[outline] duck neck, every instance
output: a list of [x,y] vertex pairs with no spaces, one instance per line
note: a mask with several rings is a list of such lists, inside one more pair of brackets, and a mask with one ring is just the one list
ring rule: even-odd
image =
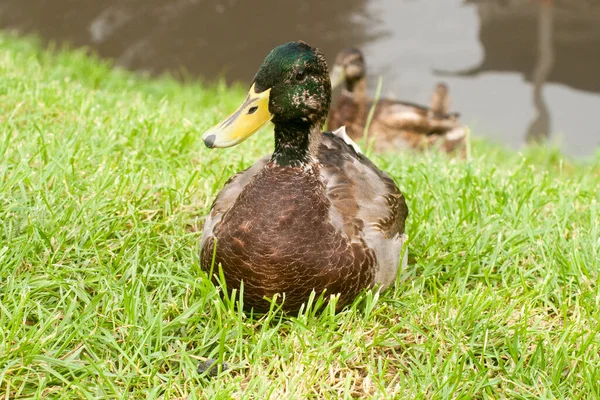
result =
[[367,94],[367,85],[366,78],[364,76],[358,79],[346,82],[346,89],[356,101],[361,101],[366,100]]
[[270,161],[280,166],[291,167],[301,167],[309,164],[315,159],[321,138],[321,128],[322,124],[300,121],[293,121],[295,122],[275,123],[275,148]]

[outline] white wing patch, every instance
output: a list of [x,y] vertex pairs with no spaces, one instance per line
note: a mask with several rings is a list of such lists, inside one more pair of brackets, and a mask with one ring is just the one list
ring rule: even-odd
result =
[[347,144],[353,148],[356,153],[361,154],[363,153],[359,146],[347,135],[345,126],[342,126],[336,130],[331,133],[340,138]]

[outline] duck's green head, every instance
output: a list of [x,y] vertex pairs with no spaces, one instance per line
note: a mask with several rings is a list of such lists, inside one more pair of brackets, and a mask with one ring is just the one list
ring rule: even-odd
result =
[[325,58],[319,50],[303,42],[299,41],[285,44],[277,47],[270,52],[259,69],[245,101],[233,114],[203,135],[203,139],[207,147],[228,147],[236,145],[257,131],[271,119],[276,124],[296,124],[323,125],[328,112],[331,100],[331,84]]

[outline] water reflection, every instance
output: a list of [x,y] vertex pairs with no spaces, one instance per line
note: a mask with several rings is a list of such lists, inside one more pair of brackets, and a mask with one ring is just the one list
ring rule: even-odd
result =
[[554,62],[554,54],[552,37],[553,29],[553,6],[550,1],[540,2],[539,11],[538,40],[538,60],[535,68],[533,72],[533,101],[537,114],[527,131],[526,137],[529,142],[542,142],[549,137],[551,129],[549,111],[543,96],[542,88],[548,77],[552,69]]
[[[522,73],[527,79],[531,79],[533,68],[536,62],[539,36],[545,34],[542,29],[547,29],[547,33],[554,35],[552,41],[559,56],[548,81],[564,84],[577,89],[600,93],[600,80],[595,78],[600,65],[600,53],[591,50],[600,48],[600,0],[465,0],[465,4],[469,4],[476,8],[480,22],[479,40],[484,49],[484,59],[477,65],[459,73],[464,76],[471,76],[489,71],[510,71]],[[555,23],[542,21],[554,19]],[[543,24],[550,24],[547,28]]]
[[103,56],[113,58],[120,66],[157,73],[167,71],[212,79],[222,74],[229,80],[249,81],[267,52],[276,45],[289,40],[303,39],[321,48],[332,62],[339,49],[351,46],[362,47],[367,60],[372,87],[379,76],[383,77],[383,95],[425,104],[429,103],[431,89],[440,79],[447,82],[453,95],[453,109],[461,113],[461,120],[472,126],[475,135],[485,135],[517,147],[529,140],[563,139],[562,146],[567,153],[578,155],[591,154],[600,143],[600,128],[588,119],[600,109],[600,50],[600,0],[303,0],[252,0],[4,0],[0,4],[0,27],[41,34],[45,39],[89,46]]
[[127,68],[157,73],[168,71],[212,78],[223,75],[229,80],[249,80],[264,57],[273,47],[286,41],[302,39],[319,47],[328,54],[334,54],[348,43],[360,45],[381,35],[365,9],[366,0],[305,0],[301,1],[283,0],[244,1],[240,0],[87,0],[83,1],[63,0],[3,0],[0,5],[0,26],[24,32],[35,32],[50,40],[71,42],[77,46],[90,46],[103,56],[115,59],[117,64]]

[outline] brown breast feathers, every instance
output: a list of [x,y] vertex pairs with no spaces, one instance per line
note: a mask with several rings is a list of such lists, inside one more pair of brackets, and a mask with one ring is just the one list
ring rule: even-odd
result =
[[308,172],[300,168],[284,168],[268,163],[241,191],[233,205],[214,227],[212,234],[203,244],[201,262],[203,268],[208,271],[212,264],[214,238],[217,240],[215,266],[221,263],[228,289],[239,289],[240,281],[244,280],[244,304],[262,311],[268,309],[270,303],[263,298],[270,298],[277,293],[285,293],[284,310],[295,311],[307,300],[314,289],[319,295],[324,289],[329,293],[341,293],[339,306],[351,301],[360,290],[372,284],[373,276],[374,254],[363,243],[351,241],[345,233],[330,223],[330,202],[326,196],[325,186],[319,177],[318,165],[313,165]]

